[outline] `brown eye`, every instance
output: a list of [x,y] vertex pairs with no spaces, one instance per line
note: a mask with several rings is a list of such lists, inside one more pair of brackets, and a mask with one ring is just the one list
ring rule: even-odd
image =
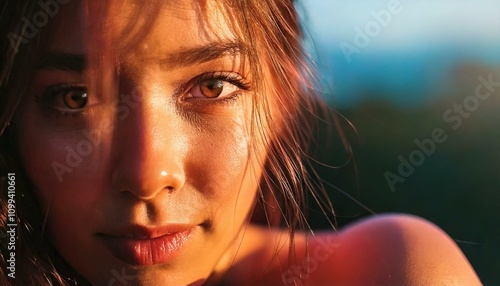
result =
[[87,87],[83,84],[59,84],[55,85],[49,86],[41,96],[35,96],[35,100],[40,106],[43,111],[47,112],[48,115],[54,115],[58,116],[60,115],[76,117],[86,116],[89,110],[96,108],[100,102],[96,98],[89,95]]
[[219,97],[222,93],[224,89],[224,83],[222,80],[214,79],[210,79],[203,81],[200,85],[200,90],[201,94],[207,98],[215,98]]
[[236,98],[244,91],[249,90],[249,84],[245,82],[242,76],[235,72],[213,72],[211,73],[204,73],[192,79],[189,83],[193,83],[187,93],[183,98],[187,100],[192,100],[208,102],[224,102],[225,99]]
[[88,95],[86,91],[79,88],[76,88],[72,89],[68,89],[64,91],[62,91],[62,98],[65,106],[71,109],[81,109],[85,107],[87,103],[88,99]]
[[223,79],[215,78],[209,78],[211,79],[206,79],[202,81],[195,86],[191,89],[190,94],[192,98],[201,99],[214,100],[226,98],[231,96],[240,89],[236,85],[227,81]]

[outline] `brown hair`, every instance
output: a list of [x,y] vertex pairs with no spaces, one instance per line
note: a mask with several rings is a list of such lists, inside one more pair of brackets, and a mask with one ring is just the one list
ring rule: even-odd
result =
[[[312,140],[316,122],[321,118],[328,120],[330,114],[326,106],[318,97],[314,89],[313,73],[308,62],[308,58],[301,44],[301,35],[297,14],[292,0],[227,0],[219,1],[221,9],[231,10],[227,16],[231,23],[238,23],[242,43],[254,43],[247,52],[255,87],[253,123],[253,132],[263,132],[265,144],[270,146],[259,194],[259,203],[253,216],[254,220],[288,228],[292,243],[295,230],[308,227],[304,212],[308,193],[326,209],[333,210],[326,194],[314,172],[309,172],[309,148],[315,144]],[[16,282],[26,285],[70,285],[79,280],[76,273],[72,273],[48,243],[43,230],[43,215],[33,193],[33,188],[27,179],[23,179],[23,169],[18,162],[15,138],[8,126],[31,78],[39,54],[50,40],[45,28],[38,27],[36,34],[25,22],[35,18],[37,13],[45,13],[44,9],[34,1],[5,0],[0,7],[0,36],[4,39],[0,44],[1,69],[0,76],[0,231],[5,234],[7,221],[7,181],[4,176],[9,172],[16,172],[18,214],[17,218],[19,245],[16,251],[18,257]],[[7,253],[2,244],[0,263],[0,285],[8,285],[6,257]],[[86,11],[106,11],[104,1],[86,1]],[[141,8],[141,13],[149,13],[159,9],[152,9],[159,1],[152,1],[146,12]],[[274,99],[280,108],[271,111],[270,99]],[[63,5],[69,1],[53,0],[49,2]],[[140,29],[147,29],[153,22],[143,23]],[[293,242],[289,250],[293,255]],[[274,125],[278,116],[280,124]],[[99,65],[92,67],[99,71]],[[265,87],[268,92],[263,94]]]

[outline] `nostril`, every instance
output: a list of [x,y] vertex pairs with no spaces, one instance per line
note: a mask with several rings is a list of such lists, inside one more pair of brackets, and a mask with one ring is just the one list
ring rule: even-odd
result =
[[170,170],[162,166],[154,165],[150,162],[145,162],[144,160],[137,164],[132,163],[126,164],[117,164],[111,176],[111,182],[113,189],[117,190],[117,191],[130,193],[144,200],[148,200],[153,198],[162,191],[169,194],[179,190],[183,187],[185,178],[181,168],[177,168],[176,166],[170,166]]

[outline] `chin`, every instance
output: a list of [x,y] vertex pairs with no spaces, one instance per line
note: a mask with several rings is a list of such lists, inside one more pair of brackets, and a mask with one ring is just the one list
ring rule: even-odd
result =
[[114,268],[108,273],[101,275],[96,274],[96,277],[89,277],[88,281],[90,285],[101,286],[121,286],[123,285],[146,286],[181,285],[202,285],[207,279],[209,275],[203,276],[171,269],[160,269],[156,266],[139,267],[141,268],[137,270],[135,266],[121,267]]

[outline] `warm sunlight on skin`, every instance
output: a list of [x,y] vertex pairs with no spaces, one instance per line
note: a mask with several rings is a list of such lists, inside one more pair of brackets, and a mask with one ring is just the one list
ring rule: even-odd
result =
[[[81,103],[86,83],[86,69],[78,70],[71,63],[63,66],[68,57],[85,59],[87,52],[81,38],[83,26],[77,14],[78,5],[73,5],[61,14],[63,26],[58,29],[49,52],[52,57],[39,70],[18,114],[20,150],[28,173],[36,188],[48,214],[48,229],[54,245],[71,266],[94,284],[105,285],[113,278],[113,270],[135,276],[139,285],[153,285],[153,281],[164,281],[164,285],[182,285],[207,278],[235,238],[254,203],[260,169],[257,158],[249,161],[249,130],[252,93],[243,89],[247,76],[239,55],[222,51],[213,59],[203,55],[206,45],[232,41],[231,32],[214,11],[206,15],[210,25],[197,25],[200,17],[190,0],[164,6],[151,32],[138,49],[120,61],[121,69],[117,81],[126,83],[120,85],[120,94],[130,94],[140,86],[140,94],[129,107],[129,112],[115,117],[108,99],[89,93],[86,105]],[[67,163],[68,150],[78,150],[80,142],[89,140],[85,133],[91,125],[93,134],[100,134],[101,139],[71,172],[64,173],[58,178],[53,169],[53,162]],[[184,232],[175,242],[152,242],[162,246],[134,244],[123,238],[130,233],[138,237],[150,233],[155,236],[174,231]],[[222,93],[215,99],[208,98],[211,91],[203,84],[216,75],[223,85]],[[197,50],[199,60],[184,62],[177,57],[188,50]],[[173,251],[164,257],[154,257],[155,247],[173,247]],[[110,23],[119,23],[125,9],[112,12]],[[111,31],[121,31],[121,27],[112,26]],[[215,32],[208,26],[218,27]],[[112,244],[121,245],[116,250]]]
[[[268,148],[260,133],[252,129],[254,92],[250,70],[246,64],[245,46],[253,43],[240,43],[213,0],[203,6],[200,1],[182,0],[163,3],[151,29],[136,45],[130,45],[125,54],[116,54],[117,65],[104,65],[107,84],[112,83],[113,94],[100,94],[90,79],[93,56],[90,43],[101,41],[98,34],[88,33],[85,23],[104,22],[110,47],[127,44],[130,28],[125,20],[133,17],[136,1],[124,1],[111,7],[108,19],[91,12],[83,22],[81,2],[72,2],[63,8],[51,30],[52,42],[39,64],[33,80],[14,118],[22,164],[35,189],[47,218],[47,231],[52,245],[77,273],[93,285],[114,285],[119,274],[131,285],[188,285],[215,284],[222,279],[230,285],[272,285],[302,283],[313,285],[377,285],[434,285],[444,281],[458,281],[454,285],[473,285],[479,283],[470,265],[452,241],[436,227],[420,219],[397,215],[380,217],[362,222],[338,233],[328,232],[310,237],[307,245],[305,233],[296,233],[296,263],[288,268],[290,242],[287,231],[249,225],[249,220],[255,205]],[[269,98],[271,117],[284,108]],[[271,78],[270,68],[263,67],[264,75]],[[275,126],[280,126],[282,118],[274,116]],[[272,78],[267,83],[277,84],[280,78]],[[144,13],[137,21],[146,21]]]

